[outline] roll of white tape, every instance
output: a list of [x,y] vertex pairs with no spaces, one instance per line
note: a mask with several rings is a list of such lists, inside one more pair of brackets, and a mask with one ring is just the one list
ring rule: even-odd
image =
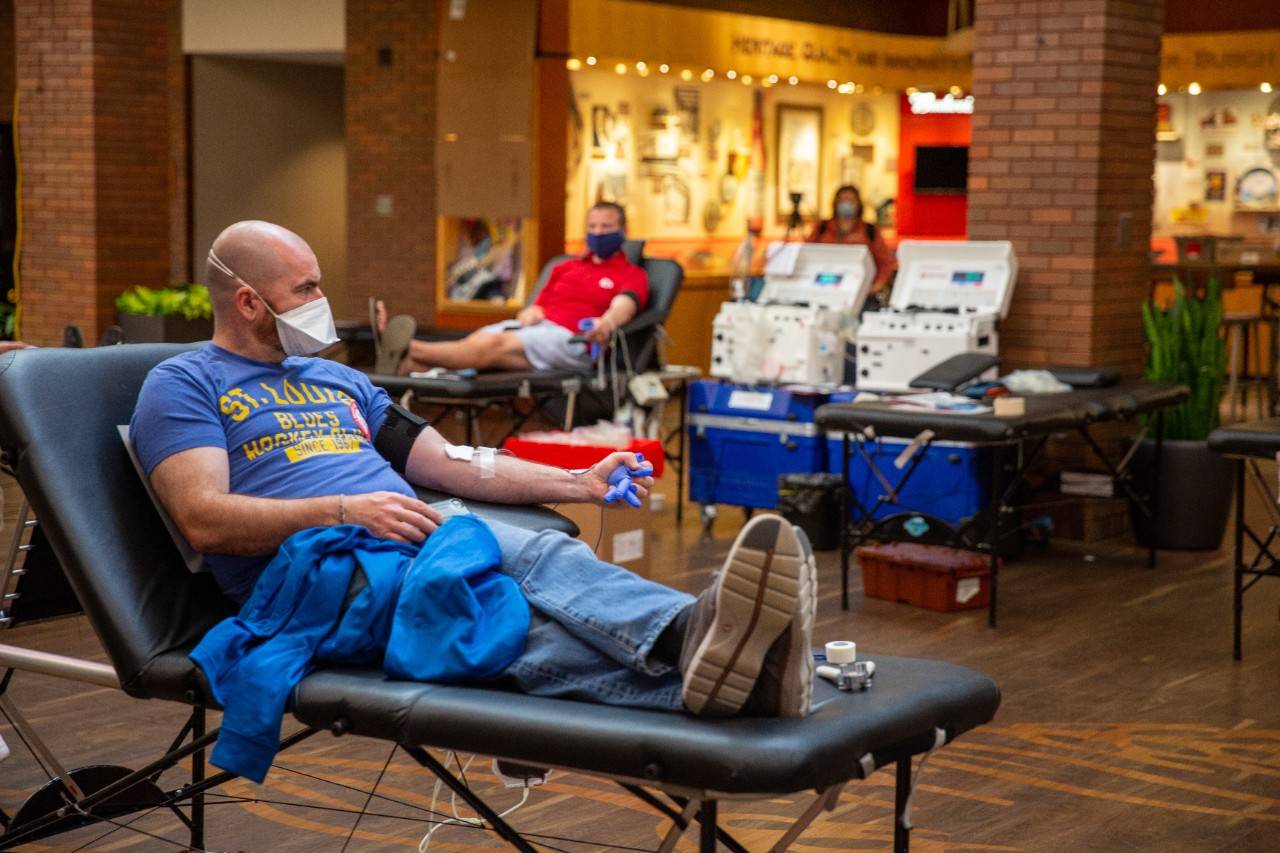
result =
[[829,663],[838,664],[852,663],[856,661],[856,643],[849,641],[832,641],[825,644],[826,659]]

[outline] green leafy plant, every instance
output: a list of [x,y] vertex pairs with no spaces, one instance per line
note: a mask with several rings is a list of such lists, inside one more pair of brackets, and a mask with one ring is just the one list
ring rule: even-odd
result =
[[1218,424],[1222,387],[1227,365],[1226,347],[1221,332],[1222,308],[1221,288],[1216,278],[1210,278],[1203,299],[1188,293],[1180,281],[1174,281],[1175,299],[1169,310],[1163,311],[1150,302],[1142,306],[1143,327],[1148,347],[1148,361],[1144,376],[1151,381],[1183,384],[1191,390],[1188,400],[1166,412],[1164,419],[1164,437],[1173,440],[1203,441]]
[[159,289],[136,286],[122,293],[115,301],[116,310],[121,313],[147,316],[164,315],[179,315],[189,320],[208,319],[212,317],[212,306],[207,288],[197,283],[183,286]]

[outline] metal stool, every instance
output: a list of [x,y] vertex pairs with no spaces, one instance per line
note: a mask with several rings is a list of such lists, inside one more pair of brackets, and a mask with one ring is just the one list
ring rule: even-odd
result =
[[[1269,417],[1275,406],[1277,394],[1275,382],[1276,346],[1276,334],[1280,326],[1280,316],[1254,311],[1224,312],[1222,324],[1227,333],[1228,355],[1227,395],[1229,400],[1229,420],[1234,422],[1240,419],[1237,414],[1238,403],[1242,416],[1247,417],[1249,388],[1256,388],[1258,419]],[[1264,352],[1261,330],[1265,326],[1269,331],[1269,339]]]

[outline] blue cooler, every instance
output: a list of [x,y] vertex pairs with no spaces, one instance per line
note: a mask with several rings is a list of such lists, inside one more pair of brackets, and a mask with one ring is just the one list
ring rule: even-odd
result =
[[755,508],[775,508],[778,501],[778,479],[781,474],[826,471],[826,445],[814,422],[814,411],[829,400],[827,394],[806,388],[745,385],[701,379],[689,387],[689,498],[703,504],[725,504]]
[[[927,513],[955,525],[984,509],[990,500],[995,446],[955,442],[934,442],[924,453],[906,486],[900,493],[898,504],[883,504],[873,515],[877,519],[908,511]],[[851,439],[849,470],[852,493],[865,506],[869,508],[884,490]],[[890,484],[896,484],[902,473],[893,463],[910,443],[910,438],[882,438],[864,443],[864,448]],[[841,454],[841,434],[828,433],[828,471],[839,473]],[[858,518],[857,506],[850,506],[851,518]]]

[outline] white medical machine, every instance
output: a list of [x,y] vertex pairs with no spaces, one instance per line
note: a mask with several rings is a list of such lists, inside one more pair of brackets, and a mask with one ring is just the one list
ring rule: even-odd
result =
[[765,283],[757,302],[724,302],[714,321],[710,375],[745,383],[839,384],[843,382],[847,333],[855,327],[874,275],[874,263],[866,245],[772,243],[766,252]]
[[889,308],[864,315],[857,331],[857,388],[874,391],[906,391],[911,380],[954,355],[967,352],[998,353],[997,323],[1008,315],[1018,266],[1010,241],[930,241],[902,240],[897,251],[899,266]]

